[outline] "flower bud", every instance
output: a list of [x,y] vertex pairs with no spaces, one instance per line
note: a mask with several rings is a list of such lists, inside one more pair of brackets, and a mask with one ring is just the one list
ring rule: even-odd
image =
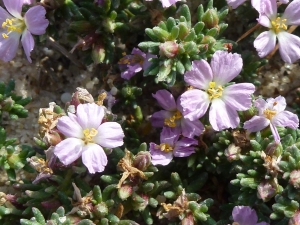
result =
[[174,41],[167,41],[167,42],[160,44],[159,48],[160,50],[159,52],[160,56],[164,56],[168,58],[173,58],[177,55],[178,49],[178,44]]
[[118,194],[117,192],[119,198],[123,200],[125,200],[132,195],[133,189],[129,184],[124,184],[126,185],[122,185],[118,190]]
[[148,196],[143,194],[139,195],[135,193],[133,193],[132,198],[132,204],[133,210],[138,211],[136,210],[143,211],[145,209],[148,204],[148,200],[149,198]]
[[295,187],[293,188],[299,189],[300,187],[300,170],[293,170],[290,174],[290,178],[289,183]]
[[103,202],[100,203],[94,206],[93,212],[97,217],[101,218],[105,217],[108,213],[108,209],[107,205]]
[[208,46],[206,47],[210,48],[216,43],[216,39],[211,36],[204,36],[201,42],[201,44],[207,44]]
[[92,53],[91,55],[94,62],[96,64],[102,63],[104,61],[106,53],[105,50],[105,46],[102,43],[94,45],[92,49]]
[[62,140],[61,134],[59,133],[57,129],[53,129],[55,130],[51,130],[45,134],[44,138],[45,142],[49,144],[50,146],[54,146],[61,142]]
[[277,184],[273,181],[262,181],[257,187],[258,192],[257,194],[258,198],[262,199],[265,202],[269,200],[276,195],[277,191]]
[[219,22],[219,18],[216,10],[214,9],[208,9],[204,14],[202,18],[202,22],[204,22],[206,27],[209,29],[213,28],[217,26]]
[[140,151],[142,152],[138,152],[138,153],[135,157],[134,161],[133,162],[133,167],[134,167],[142,171],[144,171],[148,168],[151,163],[151,157],[150,153],[145,151]]
[[236,144],[230,144],[226,150],[225,151],[225,156],[226,156],[228,161],[230,162],[236,160],[238,160],[240,157],[241,149],[240,147],[235,145]]
[[11,97],[6,98],[1,104],[2,106],[2,110],[5,111],[10,111],[12,108],[15,102]]

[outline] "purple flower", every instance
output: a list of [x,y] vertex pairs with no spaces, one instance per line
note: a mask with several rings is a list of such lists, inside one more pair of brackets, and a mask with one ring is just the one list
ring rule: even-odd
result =
[[24,17],[22,17],[21,12],[23,3],[26,3],[27,1],[18,0],[18,1],[7,0],[3,0],[5,6],[8,12],[1,7],[0,8],[0,22],[4,30],[2,30],[2,34],[0,37],[0,59],[6,62],[11,60],[15,57],[19,44],[20,37],[26,55],[29,62],[33,62],[30,57],[30,53],[34,47],[34,40],[32,34],[36,35],[40,35],[44,34],[49,22],[45,17],[46,12],[44,8],[40,5],[32,7],[25,13]]
[[257,223],[258,218],[256,212],[248,206],[236,206],[233,208],[232,215],[233,219],[235,223],[232,223],[234,224],[236,223],[242,225],[269,225],[268,223],[264,222]]
[[198,120],[192,121],[183,117],[182,114],[182,108],[179,102],[179,97],[176,103],[173,95],[169,91],[165,90],[159,90],[155,94],[151,95],[157,100],[159,104],[164,110],[159,111],[154,113],[150,119],[152,126],[156,127],[160,127],[167,126],[171,128],[178,128],[180,133],[182,132],[183,136],[192,138],[194,135],[198,136],[204,131],[204,127],[202,123]]
[[57,125],[58,130],[67,137],[67,138],[55,146],[54,153],[60,160],[63,164],[68,165],[70,164],[82,156],[82,162],[88,169],[90,173],[102,172],[107,164],[107,157],[102,147],[113,148],[123,145],[123,140],[124,134],[120,125],[115,122],[108,122],[102,123],[104,116],[104,107],[96,105],[95,103],[90,103],[86,104],[78,104],[76,115],[70,113],[66,116],[59,118]]
[[270,98],[265,101],[261,98],[257,99],[254,104],[256,108],[257,107],[259,115],[253,117],[248,121],[244,122],[244,128],[251,132],[256,132],[266,128],[269,124],[273,135],[276,142],[280,142],[280,137],[276,128],[276,126],[289,127],[293,129],[297,128],[299,124],[298,116],[288,111],[285,111],[286,106],[286,102],[285,97],[279,96],[275,98]]
[[94,4],[95,3],[99,5],[103,5],[104,4],[104,0],[94,0]]
[[161,145],[157,145],[151,141],[150,146],[150,152],[152,159],[152,164],[155,165],[168,165],[171,161],[173,158],[173,156],[178,157],[186,157],[194,153],[194,146],[191,145],[197,145],[198,141],[194,139],[184,137],[179,140],[180,134],[174,130],[168,127],[164,127],[161,134],[160,139]]
[[149,53],[146,54],[139,49],[134,47],[131,53],[133,55],[127,55],[120,59],[120,61],[118,62],[120,70],[122,71],[121,73],[121,77],[128,80],[138,72],[139,72],[148,68],[151,64],[149,61],[150,58],[156,58],[158,57],[154,55]]
[[300,0],[295,0],[290,3],[281,17],[277,17],[277,5],[276,0],[261,0],[261,4],[260,15],[257,22],[271,30],[263,32],[254,40],[254,46],[258,52],[259,57],[264,57],[270,53],[275,47],[276,43],[276,36],[278,39],[279,51],[281,56],[284,61],[288,63],[292,63],[300,58],[300,39],[298,36],[291,34],[286,31],[289,25],[300,25],[300,15],[299,11],[300,5]]
[[[162,3],[162,5],[164,8],[169,7],[173,4],[174,4],[178,1],[182,1],[180,0],[160,0]],[[153,1],[151,0],[145,0],[148,1]]]
[[241,71],[243,64],[241,56],[238,54],[233,54],[223,51],[216,51],[212,57],[210,65],[204,60],[193,61],[191,70],[185,73],[184,78],[185,82],[195,87],[195,88],[187,91],[180,96],[180,103],[183,108],[183,112],[184,117],[193,121],[198,119],[205,114],[210,104],[209,119],[211,125],[214,130],[219,131],[226,128],[236,128],[240,121],[237,110],[248,110],[251,106],[251,94],[255,91],[255,85],[248,83],[233,84],[226,87],[223,86],[237,76]]
[[[228,5],[232,7],[234,9],[236,8],[245,2],[247,0],[226,0]],[[260,6],[261,0],[251,0],[251,3],[254,8],[259,12],[260,12]],[[287,4],[290,1],[288,0],[280,0],[281,3]]]

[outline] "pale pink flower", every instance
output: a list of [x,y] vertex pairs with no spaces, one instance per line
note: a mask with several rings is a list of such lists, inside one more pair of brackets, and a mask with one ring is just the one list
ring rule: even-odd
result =
[[277,17],[277,5],[276,0],[261,0],[261,4],[260,15],[258,21],[261,25],[266,27],[271,30],[263,32],[254,40],[254,46],[258,52],[259,57],[265,57],[275,48],[276,44],[276,37],[278,38],[278,42],[279,50],[281,56],[284,61],[288,63],[292,63],[300,58],[300,39],[298,36],[291,34],[287,32],[288,25],[300,25],[300,0],[295,0],[290,3],[281,17]]
[[276,128],[276,126],[287,127],[295,129],[299,126],[299,120],[296,114],[290,112],[285,110],[286,106],[286,102],[285,97],[279,96],[275,98],[269,98],[265,101],[264,99],[260,98],[256,100],[254,104],[258,111],[258,115],[253,117],[248,121],[244,122],[244,128],[251,132],[256,132],[261,130],[265,128],[270,125],[271,130],[273,135],[276,142],[280,142],[280,137]]
[[219,131],[228,128],[233,128],[237,127],[240,121],[237,111],[250,109],[251,105],[251,95],[255,90],[255,86],[250,83],[233,84],[228,86],[224,86],[238,75],[242,68],[243,64],[241,56],[238,54],[234,54],[223,51],[216,51],[212,57],[210,65],[204,60],[199,60],[193,61],[191,70],[186,72],[184,76],[184,79],[186,83],[194,87],[194,89],[189,90],[182,94],[180,98],[180,103],[183,109],[182,113],[184,117],[192,121],[197,120],[205,114],[210,104],[209,119],[211,125],[214,130]]
[[[234,9],[235,9],[246,1],[247,0],[226,0],[228,5],[232,7]],[[251,3],[254,8],[258,11],[260,11],[260,4],[261,0],[251,0]],[[279,2],[286,4],[290,1],[288,0],[279,0]]]
[[236,206],[233,208],[232,215],[234,222],[233,224],[246,225],[269,225],[269,223],[263,222],[257,222],[258,218],[255,210],[250,208],[249,206]]
[[0,40],[0,59],[6,62],[12,60],[15,56],[19,45],[20,37],[23,47],[23,48],[29,62],[32,62],[30,57],[30,53],[34,47],[34,40],[32,34],[36,35],[40,35],[44,34],[49,22],[45,17],[46,11],[43,7],[39,5],[31,7],[25,14],[24,17],[21,14],[23,4],[26,4],[31,1],[17,0],[3,0],[5,6],[7,11],[0,7],[0,22],[2,25]]
[[[160,0],[162,3],[162,5],[164,8],[169,7],[174,4],[178,1],[182,1],[180,0]],[[151,0],[145,0],[148,1],[153,1]]]
[[123,140],[124,134],[120,124],[113,122],[106,122],[102,123],[105,111],[103,106],[99,106],[94,103],[90,103],[86,104],[78,104],[76,115],[70,113],[66,116],[59,118],[57,125],[58,130],[68,138],[65,139],[55,146],[54,153],[60,160],[63,164],[68,165],[70,164],[82,156],[82,162],[88,169],[90,173],[102,172],[107,164],[107,157],[102,147],[109,148],[114,148],[123,145]]

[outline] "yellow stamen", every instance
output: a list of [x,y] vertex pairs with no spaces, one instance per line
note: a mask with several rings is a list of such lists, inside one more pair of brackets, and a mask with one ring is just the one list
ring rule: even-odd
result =
[[209,99],[211,100],[215,98],[220,98],[222,95],[223,87],[219,85],[220,86],[216,87],[216,83],[214,82],[210,82],[209,85],[209,90],[208,88],[207,92],[209,95]]
[[287,25],[284,23],[288,20],[286,19],[282,19],[279,17],[275,18],[277,19],[271,21],[272,26],[272,30],[277,34],[278,33],[282,30],[287,30]]
[[20,19],[13,18],[11,19],[6,19],[5,22],[2,23],[2,28],[7,30],[7,33],[2,33],[2,37],[6,39],[7,38],[8,38],[10,33],[13,32],[23,33],[22,32],[26,26],[24,22],[24,21]]
[[143,64],[144,60],[144,59],[141,55],[133,54],[135,55],[126,56],[120,59],[118,63],[121,64],[128,65],[138,63],[141,65]]
[[84,137],[83,139],[85,144],[92,143],[94,143],[93,138],[97,135],[98,131],[96,129],[92,128],[91,129],[87,128],[84,130],[83,131]]
[[177,110],[174,114],[174,115],[169,118],[166,118],[164,121],[164,125],[168,126],[173,128],[176,127],[176,120],[180,119],[182,118],[182,114]]
[[163,143],[161,144],[156,146],[156,148],[160,149],[160,150],[168,153],[169,152],[174,150],[173,147],[172,147],[167,143]]
[[277,112],[275,110],[265,109],[267,110],[263,110],[265,111],[263,112],[266,118],[270,120],[275,116]]

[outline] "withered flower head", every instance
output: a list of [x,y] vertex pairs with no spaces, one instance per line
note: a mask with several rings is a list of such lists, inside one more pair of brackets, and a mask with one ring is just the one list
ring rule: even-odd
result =
[[283,172],[279,167],[278,165],[281,160],[282,157],[281,156],[277,157],[274,155],[272,156],[268,155],[263,151],[261,154],[261,158],[266,162],[263,165],[267,170],[269,174],[270,174],[274,177],[277,177],[278,172]]

